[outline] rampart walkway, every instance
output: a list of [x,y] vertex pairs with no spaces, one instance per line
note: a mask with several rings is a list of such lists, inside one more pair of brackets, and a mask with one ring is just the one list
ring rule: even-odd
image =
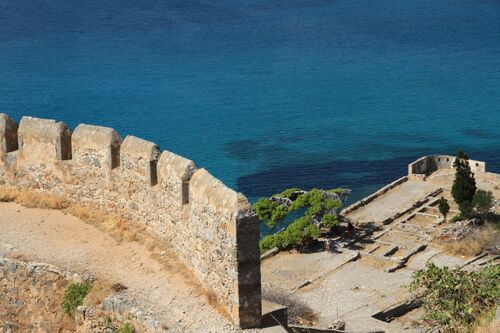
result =
[[236,332],[241,330],[232,327],[228,320],[217,313],[199,293],[195,286],[187,284],[184,277],[177,269],[175,260],[163,257],[157,248],[150,249],[136,242],[119,242],[92,226],[85,223],[77,218],[59,211],[42,209],[28,209],[14,203],[0,203],[0,256],[19,258],[28,261],[49,263],[66,270],[82,273],[88,272],[99,279],[112,283],[121,283],[129,289],[119,292],[123,298],[123,306],[133,305],[142,310],[144,322],[157,328],[168,327],[168,332]]

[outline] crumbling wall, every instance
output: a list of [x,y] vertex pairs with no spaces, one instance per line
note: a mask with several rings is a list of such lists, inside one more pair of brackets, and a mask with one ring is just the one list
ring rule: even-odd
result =
[[142,223],[147,231],[160,237],[170,244],[180,259],[190,267],[206,289],[216,297],[219,303],[225,306],[235,323],[242,327],[255,327],[259,325],[261,316],[259,232],[258,221],[247,200],[243,195],[228,188],[204,169],[197,169],[193,162],[168,151],[161,152],[156,144],[133,136],[127,136],[123,141],[117,132],[110,128],[81,124],[72,132],[64,123],[51,120],[23,117],[18,128],[14,121],[5,115],[0,115],[0,186],[10,186],[65,197],[71,202],[88,205],[121,215],[127,219]]
[[[413,162],[408,165],[408,177],[416,178],[427,175],[435,171],[442,169],[453,169],[453,165],[455,158],[454,156],[446,155],[434,155],[430,156],[425,156],[420,158]],[[481,161],[469,160],[469,164],[472,172],[475,173],[480,173],[482,174],[486,172],[486,163]]]
[[56,332],[65,333],[94,333],[111,332],[108,326],[119,327],[128,322],[139,332],[147,333],[159,331],[153,327],[145,326],[143,320],[132,313],[131,309],[114,306],[118,302],[112,302],[117,296],[111,292],[100,304],[91,304],[78,307],[74,318],[64,312],[62,306],[65,291],[72,282],[92,281],[90,277],[83,278],[77,274],[59,269],[49,264],[28,262],[4,258],[0,258],[0,332],[11,333],[39,332],[52,333]]
[[0,332],[20,333],[25,332],[75,332],[75,326],[74,321],[62,311],[61,305],[65,289],[70,282],[68,275],[49,265],[34,263],[24,263],[19,261],[0,258]]

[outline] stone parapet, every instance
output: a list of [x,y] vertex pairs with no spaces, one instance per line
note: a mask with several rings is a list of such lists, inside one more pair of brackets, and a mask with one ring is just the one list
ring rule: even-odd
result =
[[[453,164],[455,160],[455,156],[445,155],[434,155],[430,156],[425,156],[420,158],[413,162],[408,165],[408,176],[412,178],[417,178],[420,176],[424,176],[441,169],[453,169]],[[480,173],[482,174],[486,172],[486,163],[482,161],[470,160],[469,159],[469,163],[472,173]]]
[[144,225],[146,230],[169,243],[177,255],[194,273],[207,291],[214,295],[217,300],[228,312],[236,324],[242,327],[257,327],[261,321],[259,231],[258,222],[247,199],[241,194],[230,189],[204,169],[197,169],[194,162],[167,151],[161,152],[156,144],[133,136],[128,136],[122,141],[119,134],[111,128],[81,124],[72,133],[64,123],[53,120],[24,117],[19,126],[5,114],[0,116],[0,185],[31,190],[50,195],[62,196],[70,202],[98,208]]
[[52,162],[71,159],[71,133],[67,125],[62,122],[57,122],[54,120],[42,119],[30,117],[23,117],[18,128],[18,140],[21,151],[20,158],[27,160],[34,160]]
[[99,170],[106,174],[110,174],[112,169],[118,167],[120,163],[119,158],[119,151],[122,140],[118,133],[112,128],[81,124],[74,131],[72,137],[72,156],[75,164]]

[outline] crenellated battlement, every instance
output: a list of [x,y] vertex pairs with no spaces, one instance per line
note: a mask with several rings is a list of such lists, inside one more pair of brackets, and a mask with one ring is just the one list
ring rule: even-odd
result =
[[42,160],[46,161],[55,160],[67,160],[71,158],[71,132],[66,124],[52,120],[43,119],[28,117],[23,117],[20,123],[17,134],[20,152],[19,158],[27,160]]
[[110,175],[111,170],[120,165],[120,148],[122,140],[119,134],[113,128],[81,124],[76,127],[71,137],[72,145],[72,158],[75,164],[82,166],[86,166],[102,170],[103,174]]
[[72,133],[66,124],[53,120],[23,117],[19,125],[5,114],[0,114],[0,185],[62,196],[73,202],[94,206],[145,225],[147,230],[168,242],[181,260],[191,268],[203,285],[217,296],[219,302],[225,306],[235,322],[242,327],[257,327],[261,317],[260,282],[259,223],[248,201],[243,195],[230,189],[204,169],[198,169],[192,161],[168,151],[161,152],[157,144],[129,135],[124,139],[112,128],[83,124],[77,126]]

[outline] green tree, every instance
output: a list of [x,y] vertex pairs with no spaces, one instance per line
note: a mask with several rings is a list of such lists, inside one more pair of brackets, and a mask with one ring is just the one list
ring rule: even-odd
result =
[[446,221],[447,214],[449,213],[450,207],[447,200],[443,197],[441,197],[440,201],[439,199],[439,203],[438,207],[440,212],[443,216]]
[[264,237],[260,243],[261,252],[264,252],[275,247],[281,249],[292,248],[305,249],[321,235],[318,226],[321,225],[327,228],[332,228],[338,224],[338,213],[342,207],[342,200],[351,191],[339,189],[328,190],[314,189],[307,191],[293,188],[286,190],[269,198],[261,198],[252,206],[260,220],[269,228],[276,229],[284,224],[289,216],[295,218],[287,227],[276,233]]
[[493,208],[494,204],[494,199],[493,195],[491,191],[478,190],[475,194],[473,198],[472,204],[476,211],[476,212],[482,216],[483,220],[488,212]]
[[472,202],[476,189],[476,184],[473,173],[471,171],[469,163],[469,159],[462,149],[460,149],[454,162],[453,166],[456,170],[454,182],[452,188],[452,195],[455,201],[458,205],[462,216],[466,217],[470,216],[473,207]]

